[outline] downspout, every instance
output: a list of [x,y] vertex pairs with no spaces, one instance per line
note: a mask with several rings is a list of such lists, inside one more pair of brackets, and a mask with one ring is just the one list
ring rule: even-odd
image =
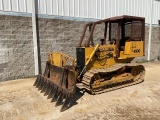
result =
[[32,0],[32,24],[33,34],[33,38],[34,52],[34,57],[35,71],[35,75],[38,75],[40,72],[39,62],[38,51],[38,45],[37,32],[37,28],[36,24],[37,26],[36,19],[36,13],[35,0]]
[[151,52],[150,54],[151,50],[151,43],[152,29],[152,24],[153,10],[153,0],[149,0],[151,1],[150,6],[151,4],[150,13],[150,23],[149,30],[149,34],[148,47],[148,56],[147,60],[150,61],[150,56]]

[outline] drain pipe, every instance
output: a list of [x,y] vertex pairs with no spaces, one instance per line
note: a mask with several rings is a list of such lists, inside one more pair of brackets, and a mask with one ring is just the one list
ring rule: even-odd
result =
[[32,0],[32,24],[33,34],[33,38],[34,52],[34,57],[35,71],[35,75],[38,75],[40,73],[39,69],[40,71],[39,67],[39,63],[38,50],[38,45],[37,32],[37,28],[36,24],[37,26],[36,19],[36,11],[35,4],[35,0]]
[[149,34],[148,47],[148,56],[147,60],[150,61],[150,56],[151,52],[150,54],[151,50],[151,43],[152,29],[152,24],[153,10],[153,0],[149,0],[151,1],[150,6],[151,4],[150,13],[150,23],[149,30]]

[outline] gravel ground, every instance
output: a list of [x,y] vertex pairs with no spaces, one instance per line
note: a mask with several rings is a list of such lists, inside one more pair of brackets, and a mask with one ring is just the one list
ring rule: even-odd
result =
[[33,85],[35,78],[22,79],[4,82],[0,82],[0,120],[52,120],[57,119],[62,120],[64,119],[69,120],[73,119],[88,120],[88,119],[95,120],[99,119],[100,120],[136,120],[134,119],[141,120],[160,120],[160,62],[153,62],[149,63],[143,63],[146,69],[145,82],[132,86],[113,91],[94,96],[87,93],[82,94],[81,92],[76,95],[77,100],[77,104],[72,107],[66,111],[60,113],[61,106],[55,107],[55,103],[50,103],[51,99],[47,99],[47,97],[36,88]]

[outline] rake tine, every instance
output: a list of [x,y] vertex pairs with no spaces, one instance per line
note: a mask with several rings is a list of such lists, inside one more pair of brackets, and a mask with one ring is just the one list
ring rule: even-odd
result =
[[36,86],[38,89],[41,83],[43,78],[40,76],[40,78]]
[[38,75],[34,84],[34,86],[36,86],[40,78],[40,76]]
[[51,88],[50,93],[48,95],[47,99],[51,98],[53,96],[54,90],[54,85],[52,85]]
[[47,82],[49,81],[44,81],[43,86],[41,90],[41,93],[45,92],[46,89],[49,83]]
[[47,83],[45,78],[44,77],[40,86],[42,91],[43,88],[44,89]]
[[71,97],[67,97],[64,102],[60,111],[62,112],[66,110],[70,107],[71,107]]
[[61,105],[63,102],[63,94],[61,92],[57,99],[57,101],[55,105],[55,107]]
[[47,93],[48,95],[51,89],[51,86],[49,82],[48,83],[46,89],[44,93],[44,97],[45,95],[46,97]]
[[52,98],[51,102],[55,102],[57,100],[58,94],[58,87],[57,87],[54,92],[53,94],[53,98]]
[[45,79],[43,78],[39,87],[39,89],[40,91],[45,83]]

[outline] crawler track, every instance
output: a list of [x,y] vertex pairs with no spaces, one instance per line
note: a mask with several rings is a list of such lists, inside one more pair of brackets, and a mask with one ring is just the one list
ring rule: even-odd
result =
[[[116,64],[108,68],[100,69],[92,69],[86,72],[83,77],[82,81],[84,88],[92,94],[99,94],[110,91],[118,89],[129,86],[137,84],[143,82],[145,73],[145,70],[143,66],[144,65],[140,65],[135,63],[129,63],[125,64]],[[91,81],[92,81],[95,74],[100,74],[98,75],[105,74],[109,74],[117,71],[122,68],[124,67],[126,68],[128,67],[132,68],[133,67],[138,67],[140,68],[140,72],[135,78],[113,84],[109,84],[105,85],[102,87],[97,89],[93,89],[92,86]]]

